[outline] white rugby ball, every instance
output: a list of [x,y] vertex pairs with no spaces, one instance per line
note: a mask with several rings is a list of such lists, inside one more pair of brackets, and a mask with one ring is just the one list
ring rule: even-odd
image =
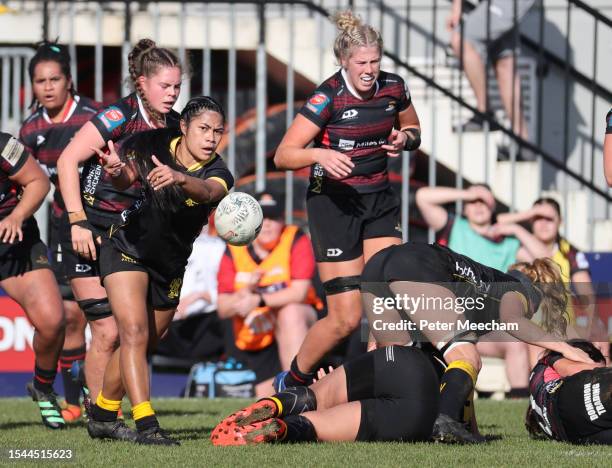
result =
[[229,194],[221,200],[216,210],[214,218],[215,226],[219,236],[228,243],[235,246],[241,246],[250,244],[257,236],[260,232],[263,220],[263,215],[261,207],[254,197],[244,192],[234,192]]

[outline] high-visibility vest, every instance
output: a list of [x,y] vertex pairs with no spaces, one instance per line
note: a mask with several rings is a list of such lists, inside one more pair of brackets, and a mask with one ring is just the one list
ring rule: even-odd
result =
[[[265,272],[258,283],[258,291],[264,293],[271,293],[288,287],[291,283],[291,272],[290,268],[291,256],[291,250],[299,227],[290,225],[285,227],[276,246],[261,263],[257,263],[250,254],[246,246],[229,246],[236,273],[234,283],[234,290],[237,291],[247,286],[252,273],[256,270]],[[233,328],[236,346],[242,350],[254,351],[263,349],[273,343],[276,318],[272,310],[268,307],[257,307],[246,317],[233,316]],[[321,303],[312,285],[304,302],[320,308]]]

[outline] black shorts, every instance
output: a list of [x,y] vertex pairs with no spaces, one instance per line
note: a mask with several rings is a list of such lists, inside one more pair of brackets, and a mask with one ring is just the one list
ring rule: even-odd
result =
[[559,388],[554,405],[558,418],[563,426],[569,441],[576,442],[602,442],[606,440],[612,444],[612,368],[597,368],[593,370],[584,371],[564,379],[562,386]]
[[[100,277],[100,271],[99,260],[91,260],[85,258],[76,253],[73,249],[71,239],[70,226],[68,226],[67,237],[61,237],[62,243],[61,242],[63,269],[66,279]],[[105,230],[94,227],[93,234],[95,240],[99,235],[102,239]],[[96,254],[98,259],[100,258],[100,245],[95,241],[96,249]]]
[[60,217],[51,214],[49,220],[49,235],[48,239],[49,255],[52,269],[59,287],[63,300],[75,300],[68,277],[66,276],[65,265],[64,261],[68,253],[68,250],[72,251],[72,246],[70,240],[70,227],[66,213]]
[[402,237],[400,218],[400,201],[391,187],[383,191],[365,194],[318,194],[309,192],[307,199],[307,208],[310,232],[317,262],[334,262],[347,261],[360,257],[363,253],[363,240],[381,237]]
[[4,280],[11,277],[22,275],[30,271],[41,269],[51,269],[48,254],[47,246],[42,242],[36,222],[33,218],[29,218],[22,226],[23,240],[15,244],[10,244],[0,243],[0,281]]
[[99,260],[100,266],[100,276],[103,282],[105,277],[113,273],[124,271],[141,271],[147,273],[149,278],[149,284],[147,302],[155,309],[161,310],[168,309],[174,309],[178,306],[184,273],[184,268],[179,271],[171,272],[162,271],[159,269],[148,266],[118,250],[110,240],[103,238],[101,247]]
[[348,401],[361,401],[361,421],[357,437],[357,441],[425,441],[430,439],[434,422],[438,414],[439,406],[439,380],[431,362],[421,350],[412,347],[390,346],[367,353],[344,365],[346,375]]

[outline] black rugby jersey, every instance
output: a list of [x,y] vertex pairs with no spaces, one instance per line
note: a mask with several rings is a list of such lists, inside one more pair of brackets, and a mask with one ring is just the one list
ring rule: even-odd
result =
[[[373,257],[373,261],[379,255],[387,256],[382,262],[382,271],[378,272],[379,280],[386,283],[397,281],[412,281],[436,284],[452,291],[457,298],[472,298],[468,307],[466,303],[463,311],[466,319],[475,323],[487,323],[500,320],[499,309],[502,296],[511,290],[520,293],[527,302],[528,295],[523,286],[517,279],[498,270],[491,268],[438,244],[406,243],[399,245],[388,247]],[[367,273],[365,281],[372,282],[376,280],[371,273]],[[488,330],[477,330],[478,335],[487,334]],[[368,268],[366,263],[366,273]]]
[[[171,209],[161,209],[152,199],[144,189],[142,196],[133,207],[122,215],[122,223],[112,226],[109,232],[109,238],[120,251],[156,269],[167,272],[174,272],[185,267],[195,239],[200,233],[202,228],[207,222],[212,206],[195,202],[181,192],[181,204]],[[150,154],[133,156],[150,158],[154,154],[162,162],[193,177],[218,180],[228,191],[233,186],[234,180],[224,161],[217,153],[207,161],[197,163],[187,169],[175,162],[175,151],[180,138],[180,132],[170,129],[160,129],[139,134],[132,138],[142,138],[150,144]]]
[[22,143],[8,133],[0,132],[0,219],[6,218],[13,210],[19,201],[19,197],[21,192],[21,186],[10,180],[9,177],[15,175],[23,166],[29,157],[29,153]]
[[398,114],[411,106],[411,99],[403,79],[397,75],[381,71],[375,85],[375,94],[369,99],[360,99],[347,83],[342,71],[338,71],[317,88],[301,109],[299,113],[322,129],[315,139],[315,147],[336,150],[350,157],[355,166],[349,176],[341,180],[337,180],[327,177],[323,168],[318,164],[311,166],[310,185],[309,190],[318,193],[332,193],[350,190],[360,193],[370,193],[383,190],[388,187],[387,152],[380,146],[385,144],[394,126]]
[[[110,177],[103,169],[98,157],[95,155],[85,163],[81,178],[81,184],[83,204],[89,221],[93,224],[102,228],[107,228],[116,221],[118,214],[127,210],[141,197],[141,184],[137,182],[125,191],[119,191],[114,188]],[[118,149],[126,138],[136,133],[153,129],[141,102],[136,93],[132,93],[102,110],[89,121],[97,128],[104,141],[112,140]],[[173,110],[166,117],[167,128],[179,128],[179,114]]]
[[611,108],[606,117],[606,134],[612,134],[612,110]]
[[553,365],[557,360],[563,357],[560,353],[549,353],[538,361],[536,365],[531,372],[529,380],[529,404],[534,417],[541,429],[545,433],[550,437],[559,440],[567,440],[563,426],[560,422],[555,411],[554,400],[555,394],[561,386],[563,382],[563,377],[554,370]]
[[75,95],[72,103],[62,122],[55,123],[51,121],[45,108],[40,106],[25,120],[20,130],[19,138],[33,157],[37,159],[55,187],[53,208],[55,216],[61,216],[65,211],[64,203],[59,189],[57,170],[57,162],[62,152],[77,131],[97,113],[103,106],[99,103],[83,96]]

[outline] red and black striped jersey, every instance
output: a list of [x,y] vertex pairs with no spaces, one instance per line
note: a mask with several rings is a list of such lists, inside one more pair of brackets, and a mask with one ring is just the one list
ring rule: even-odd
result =
[[62,121],[56,123],[52,122],[45,108],[40,105],[24,122],[20,130],[19,138],[32,156],[36,158],[49,177],[55,187],[53,208],[56,215],[60,216],[66,210],[59,188],[57,170],[57,162],[62,152],[77,131],[97,113],[103,106],[99,103],[83,96],[75,95]]
[[535,418],[542,431],[552,438],[559,440],[567,440],[563,427],[556,413],[554,401],[556,392],[561,386],[563,382],[561,375],[554,370],[553,366],[555,362],[563,356],[558,353],[550,353],[539,360],[531,372],[529,380],[530,404],[531,409],[534,413]]
[[23,166],[29,157],[29,153],[22,143],[8,133],[0,132],[0,219],[6,218],[12,211],[18,203],[21,190],[21,186],[10,180],[9,177],[15,175]]
[[321,129],[314,142],[316,147],[335,150],[350,157],[355,166],[349,176],[341,180],[336,180],[327,176],[323,167],[316,163],[311,167],[310,184],[309,190],[318,193],[335,193],[349,190],[361,193],[369,193],[383,190],[388,187],[387,158],[386,150],[380,147],[386,143],[396,121],[398,113],[407,109],[412,103],[403,79],[397,75],[381,71],[375,84],[376,91],[370,99],[362,99],[349,83],[342,71],[338,71],[318,87],[300,110],[301,114]]
[[[83,204],[89,221],[96,226],[105,229],[109,227],[117,220],[117,216],[131,207],[141,196],[141,185],[137,182],[125,191],[119,191],[114,188],[110,177],[103,169],[98,157],[94,156],[85,163],[81,178],[81,184]],[[89,121],[96,127],[104,141],[112,140],[118,149],[124,140],[133,134],[154,128],[151,123],[140,99],[135,92],[102,110]],[[172,110],[166,117],[166,125],[170,128],[179,128],[179,114]]]

